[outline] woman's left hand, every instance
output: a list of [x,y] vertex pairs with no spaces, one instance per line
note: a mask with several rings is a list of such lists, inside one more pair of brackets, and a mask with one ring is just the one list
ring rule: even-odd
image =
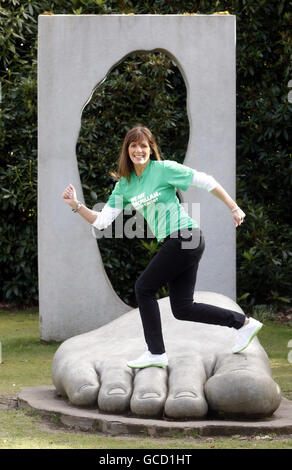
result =
[[242,221],[243,222],[246,215],[239,207],[237,210],[232,212],[232,217],[236,227],[240,225],[241,225]]

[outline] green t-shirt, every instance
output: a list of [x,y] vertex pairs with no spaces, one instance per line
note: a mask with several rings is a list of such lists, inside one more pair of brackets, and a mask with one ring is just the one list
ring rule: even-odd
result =
[[123,177],[117,182],[113,191],[106,204],[113,208],[124,209],[128,209],[132,206],[144,216],[154,236],[160,241],[171,233],[180,229],[188,228],[198,228],[197,222],[188,215],[180,203],[176,193],[175,187],[184,191],[188,189],[192,181],[194,173],[193,169],[174,161],[166,160],[150,160],[147,166],[139,178],[134,170],[131,174],[129,184],[127,178]]

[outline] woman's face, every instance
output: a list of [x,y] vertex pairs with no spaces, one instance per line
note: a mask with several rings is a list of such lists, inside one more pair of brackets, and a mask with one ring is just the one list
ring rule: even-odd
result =
[[143,165],[147,164],[150,157],[151,151],[151,149],[147,140],[148,139],[144,139],[137,141],[133,141],[129,144],[128,151],[129,156],[134,165]]

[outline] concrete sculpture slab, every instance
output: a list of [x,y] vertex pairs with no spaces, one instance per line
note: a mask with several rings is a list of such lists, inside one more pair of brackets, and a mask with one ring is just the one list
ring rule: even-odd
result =
[[[52,370],[53,382],[58,394],[68,398],[73,405],[96,407],[102,412],[121,414],[130,412],[134,415],[150,417],[164,417],[173,419],[200,418],[205,417],[210,411],[227,416],[242,417],[260,417],[271,416],[281,403],[281,390],[272,378],[268,357],[256,337],[246,350],[239,354],[232,354],[231,351],[236,333],[233,328],[177,320],[172,315],[168,297],[159,300],[166,348],[169,360],[169,366],[165,368],[151,367],[134,372],[126,364],[127,360],[135,358],[145,347],[138,308],[134,309],[100,328],[66,340],[55,353]],[[220,294],[200,291],[195,293],[194,300],[242,312],[239,306],[231,299]]]
[[[99,327],[119,317],[130,309],[115,293],[105,272],[96,239],[92,236],[91,227],[73,215],[61,201],[61,192],[70,182],[75,186],[80,201],[84,203],[76,156],[76,145],[81,123],[82,111],[95,89],[115,66],[131,53],[139,51],[163,51],[175,60],[184,78],[187,90],[187,108],[190,130],[188,148],[184,164],[213,175],[234,199],[235,191],[235,16],[229,15],[39,15],[38,58],[38,246],[39,300],[41,339],[47,341],[60,341]],[[191,213],[192,203],[200,203],[200,224],[208,242],[197,280],[197,289],[217,292],[236,299],[235,244],[235,229],[229,218],[229,214],[220,202],[215,200],[209,205],[209,194],[192,186],[184,195],[184,202]]]
[[[75,150],[80,126],[82,111],[95,89],[106,77],[112,68],[131,53],[139,51],[164,51],[177,62],[186,83],[190,139],[184,164],[211,174],[225,187],[232,197],[235,193],[235,16],[181,15],[40,15],[39,20],[39,54],[38,61],[39,105],[38,224],[39,295],[41,338],[45,340],[65,340],[54,356],[52,374],[57,393],[68,398],[73,405],[98,407],[100,411],[120,414],[131,413],[138,416],[184,419],[206,417],[209,412],[248,417],[269,417],[280,405],[281,395],[280,388],[272,379],[268,357],[256,338],[244,353],[232,354],[235,331],[227,327],[179,321],[173,317],[168,298],[159,299],[165,341],[169,362],[168,368],[152,367],[134,372],[125,364],[144,350],[144,341],[138,309],[131,310],[115,293],[105,272],[97,243],[90,226],[74,216],[63,205],[60,197],[64,187],[72,181],[82,202],[82,192]],[[195,300],[241,311],[235,301],[235,227],[229,223],[229,214],[219,202],[209,205],[208,194],[191,187],[184,195],[184,201],[190,211],[194,202],[201,205],[200,225],[208,240],[206,254],[200,267]],[[212,230],[216,219],[216,231]]]

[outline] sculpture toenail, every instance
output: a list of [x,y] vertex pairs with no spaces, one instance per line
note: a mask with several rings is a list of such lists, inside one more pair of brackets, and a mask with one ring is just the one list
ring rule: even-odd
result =
[[197,394],[195,392],[187,391],[181,391],[183,392],[178,392],[175,396],[175,398],[192,397],[191,398],[197,397]]
[[121,388],[115,388],[111,389],[108,393],[108,395],[111,395],[124,394],[122,395],[126,394],[125,390]]
[[146,392],[148,393],[144,393],[141,397],[142,399],[153,398],[158,398],[161,396],[158,393],[154,392]]
[[96,387],[94,386],[96,385],[87,384],[83,384],[83,385],[79,387],[78,392],[78,393],[85,390],[89,390]]

